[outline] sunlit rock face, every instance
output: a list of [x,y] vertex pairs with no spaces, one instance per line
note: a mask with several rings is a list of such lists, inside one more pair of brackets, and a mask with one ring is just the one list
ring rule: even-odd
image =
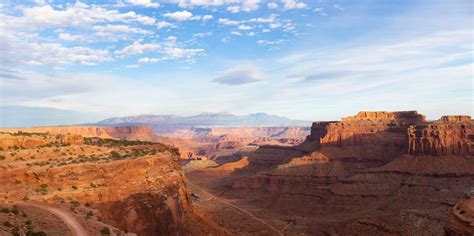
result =
[[468,155],[472,155],[474,152],[474,123],[469,116],[444,116],[437,121],[419,125],[410,126],[408,130],[409,146],[408,153],[414,155],[431,155],[436,156],[459,155],[463,156]]

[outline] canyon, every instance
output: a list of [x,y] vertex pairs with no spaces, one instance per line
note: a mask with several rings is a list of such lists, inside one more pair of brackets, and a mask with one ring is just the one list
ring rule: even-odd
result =
[[474,185],[474,138],[473,121],[467,116],[446,116],[436,121],[428,122],[423,115],[413,111],[406,112],[361,112],[354,116],[344,118],[340,121],[324,122],[314,122],[311,128],[311,133],[304,142],[291,146],[263,145],[253,152],[239,160],[192,171],[186,175],[194,183],[209,189],[213,192],[253,211],[257,215],[289,235],[305,234],[310,235],[344,235],[356,232],[363,235],[420,235],[425,234],[444,235],[444,225],[450,211],[461,196],[470,191]]
[[474,121],[468,116],[444,116],[434,121],[427,121],[425,116],[415,111],[394,112],[363,112],[335,121],[316,121],[309,127],[292,126],[284,127],[193,127],[160,134],[150,125],[116,126],[66,126],[11,129],[0,129],[0,166],[1,206],[7,209],[17,208],[34,216],[42,215],[46,222],[36,219],[29,227],[22,218],[0,213],[0,221],[8,219],[15,227],[0,226],[0,233],[8,233],[20,226],[19,231],[48,231],[43,225],[59,224],[61,232],[67,232],[67,227],[58,218],[38,209],[21,205],[23,201],[35,202],[67,211],[93,236],[105,228],[118,235],[133,233],[140,235],[402,235],[473,235],[474,158]]

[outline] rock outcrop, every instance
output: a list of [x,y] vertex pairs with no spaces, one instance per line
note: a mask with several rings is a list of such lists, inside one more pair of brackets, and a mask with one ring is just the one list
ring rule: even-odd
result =
[[447,236],[469,236],[474,235],[474,196],[471,195],[466,198],[461,200],[451,209],[447,220],[444,227]]
[[[339,122],[314,122],[311,129],[311,133],[303,143],[298,147],[302,150],[309,152],[320,150],[325,147],[330,151],[340,152],[340,154],[345,156],[349,155],[360,158],[369,159],[390,159],[405,152],[408,145],[406,141],[406,130],[411,125],[420,124],[425,122],[425,117],[415,111],[409,111],[405,112],[359,112],[356,116],[352,116],[344,118]],[[345,153],[341,152],[345,148]]]
[[34,148],[52,143],[63,145],[79,145],[83,144],[83,137],[79,135],[70,135],[72,134],[50,136],[42,134],[32,134],[24,135],[20,134],[0,133],[0,149],[17,148]]
[[208,235],[213,229],[201,222],[203,218],[196,215],[190,202],[183,175],[179,162],[179,149],[159,143],[143,142],[106,140],[96,139],[80,145],[64,146],[61,142],[79,142],[78,136],[73,135],[29,134],[1,134],[0,139],[1,144],[6,137],[16,137],[16,140],[36,140],[35,145],[27,146],[31,149],[10,149],[0,151],[0,180],[1,196],[0,203],[24,199],[55,204],[60,204],[66,202],[76,202],[82,205],[88,204],[100,213],[100,218],[103,222],[126,232],[132,232],[141,235]]
[[4,128],[0,129],[0,132],[11,133],[21,132],[32,133],[47,133],[55,135],[58,134],[73,134],[80,135],[84,137],[94,137],[115,139],[126,140],[131,140],[152,141],[154,137],[151,126],[52,126],[50,127],[19,128]]
[[408,153],[412,155],[423,155],[440,156],[457,155],[466,156],[474,154],[474,123],[469,116],[443,116],[440,120],[420,125],[413,125],[408,128],[408,140],[409,144]]

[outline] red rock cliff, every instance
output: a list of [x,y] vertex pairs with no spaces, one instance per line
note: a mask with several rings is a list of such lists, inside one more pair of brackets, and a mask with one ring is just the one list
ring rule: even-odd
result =
[[408,128],[408,136],[409,142],[408,153],[412,155],[429,155],[436,156],[459,155],[474,155],[474,124],[469,116],[443,116],[440,120],[422,125],[413,125]]
[[338,147],[359,146],[377,144],[391,143],[395,145],[406,145],[406,137],[405,132],[409,125],[421,123],[425,121],[425,117],[415,111],[404,111],[400,112],[360,112],[355,116],[343,118],[341,122],[314,122],[311,129],[311,133],[306,140],[301,146],[305,151],[314,151],[319,149],[323,146],[333,146]]

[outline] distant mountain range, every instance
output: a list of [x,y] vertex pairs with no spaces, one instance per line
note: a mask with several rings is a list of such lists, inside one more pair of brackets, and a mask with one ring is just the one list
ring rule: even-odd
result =
[[177,129],[187,129],[195,127],[211,127],[215,126],[234,127],[245,127],[296,126],[310,126],[312,121],[294,120],[280,116],[265,114],[267,113],[257,113],[239,116],[228,113],[202,113],[194,116],[157,115],[143,115],[112,118],[100,121],[94,125],[110,126],[115,125],[149,125],[153,126],[154,131],[158,133],[163,133],[172,132]]

